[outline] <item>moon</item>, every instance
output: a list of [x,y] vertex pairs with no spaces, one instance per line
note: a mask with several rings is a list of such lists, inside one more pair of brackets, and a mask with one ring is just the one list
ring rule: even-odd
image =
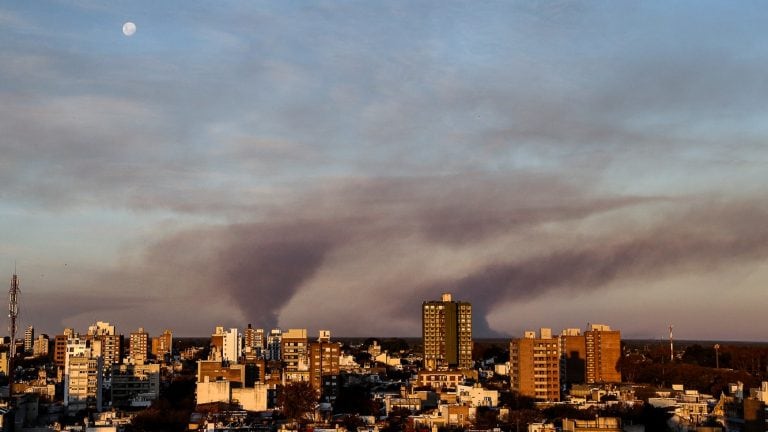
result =
[[136,25],[132,22],[128,22],[124,23],[122,27],[122,31],[124,35],[129,37],[133,35],[136,31]]

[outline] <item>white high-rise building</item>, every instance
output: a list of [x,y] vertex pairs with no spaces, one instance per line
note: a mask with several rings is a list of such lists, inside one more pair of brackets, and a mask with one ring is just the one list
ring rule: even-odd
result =
[[94,355],[91,350],[91,346],[87,338],[76,333],[67,339],[64,374],[64,404],[69,413],[73,413],[87,408],[91,408],[100,411],[102,407],[103,358],[99,355]]
[[34,345],[34,328],[31,324],[25,329],[24,338],[24,353],[32,353]]
[[87,334],[92,336],[101,335],[116,335],[116,330],[115,326],[107,322],[98,321],[89,327]]
[[65,376],[68,372],[69,366],[69,359],[78,356],[90,356],[91,354],[90,345],[85,337],[75,333],[66,340],[66,353],[64,370]]
[[223,360],[228,362],[237,363],[242,353],[242,346],[241,337],[238,328],[230,328],[228,332],[224,333],[223,344]]

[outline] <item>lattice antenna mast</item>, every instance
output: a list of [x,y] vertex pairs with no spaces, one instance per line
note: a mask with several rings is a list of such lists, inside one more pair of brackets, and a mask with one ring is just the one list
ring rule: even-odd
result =
[[12,374],[13,369],[10,367],[16,354],[16,323],[18,315],[18,295],[20,291],[18,277],[15,270],[11,280],[11,284],[9,292],[9,311],[10,329],[9,327],[10,335],[10,343],[9,368]]

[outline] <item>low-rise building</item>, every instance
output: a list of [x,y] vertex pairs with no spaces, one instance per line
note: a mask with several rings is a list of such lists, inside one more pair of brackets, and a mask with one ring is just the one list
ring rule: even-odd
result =
[[136,365],[128,364],[113,365],[111,385],[112,405],[118,408],[122,408],[148,406],[159,397],[160,385],[160,364],[154,364]]
[[432,387],[433,389],[450,388],[455,388],[464,382],[469,375],[464,371],[435,371],[421,370],[417,376],[417,386],[424,387]]
[[203,382],[206,377],[211,381],[224,380],[245,384],[245,365],[241,364],[231,364],[217,360],[198,360],[197,382]]
[[542,422],[537,423],[530,423],[528,426],[528,432],[558,432],[554,424],[550,423]]
[[576,420],[564,419],[562,425],[562,432],[622,432],[621,420],[619,418],[611,417],[599,417],[593,420]]
[[230,403],[237,403],[243,410],[250,411],[266,411],[268,406],[268,385],[257,383],[252,387],[247,387],[233,386],[232,382],[225,380],[211,381],[206,376],[203,381],[197,383],[196,390],[196,400],[198,405],[217,402]]
[[483,388],[479,383],[473,386],[459,385],[456,392],[458,402],[464,404],[474,407],[495,407],[498,405],[499,393],[497,390],[491,390]]

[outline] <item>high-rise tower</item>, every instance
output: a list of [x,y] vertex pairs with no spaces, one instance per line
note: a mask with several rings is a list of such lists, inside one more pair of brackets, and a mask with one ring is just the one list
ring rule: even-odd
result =
[[450,292],[442,295],[441,301],[425,301],[422,305],[422,329],[425,365],[429,370],[454,368],[469,369],[473,367],[472,358],[472,320],[471,303],[453,301]]
[[131,333],[129,341],[129,358],[132,360],[133,364],[137,364],[142,365],[148,362],[150,345],[149,340],[149,334],[141,327],[136,331]]
[[585,378],[587,384],[610,382],[615,383],[621,382],[621,373],[618,367],[618,362],[621,357],[621,340],[620,331],[616,330],[611,330],[609,326],[601,324],[592,324],[589,330],[585,331],[586,364],[586,374]]
[[511,388],[522,395],[534,398],[540,401],[556,402],[560,400],[560,337],[552,335],[551,329],[542,327],[538,339],[534,331],[526,331],[523,338],[513,339],[510,344],[510,374]]
[[26,327],[24,334],[24,354],[28,354],[32,353],[34,342],[34,326],[30,325]]

